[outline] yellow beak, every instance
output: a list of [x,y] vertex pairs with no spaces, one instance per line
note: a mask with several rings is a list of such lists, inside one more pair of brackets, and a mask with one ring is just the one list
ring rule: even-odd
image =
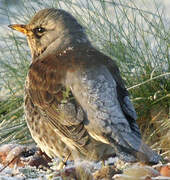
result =
[[26,27],[26,25],[18,24],[14,24],[7,26],[10,27],[10,28],[20,32],[26,35],[28,35],[28,31],[29,32]]

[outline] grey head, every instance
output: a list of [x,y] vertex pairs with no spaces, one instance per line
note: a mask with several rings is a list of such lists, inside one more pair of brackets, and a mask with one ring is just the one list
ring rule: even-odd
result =
[[83,43],[90,44],[90,43],[84,31],[84,29],[72,15],[65,11],[60,9],[50,8],[45,9],[41,10],[37,13],[36,13],[27,25],[14,24],[9,26],[10,27],[25,34],[27,37],[28,43],[30,47],[32,56],[33,58],[34,59],[48,49],[48,51],[61,50],[66,48],[70,46],[74,46],[77,44]]

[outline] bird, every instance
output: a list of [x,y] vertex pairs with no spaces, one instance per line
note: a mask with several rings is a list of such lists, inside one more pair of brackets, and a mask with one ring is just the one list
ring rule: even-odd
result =
[[28,24],[13,24],[8,26],[26,35],[31,52],[32,60],[30,64],[25,82],[24,107],[26,122],[33,138],[42,151],[46,153],[49,157],[58,157],[61,159],[66,158],[74,160],[86,159],[92,161],[99,161],[115,155],[124,162],[141,162],[157,164],[160,160],[160,156],[147,145],[143,142],[140,130],[136,122],[137,118],[136,112],[132,103],[116,62],[93,46],[86,34],[85,29],[76,19],[74,16],[62,9],[47,8],[39,11],[32,17]]

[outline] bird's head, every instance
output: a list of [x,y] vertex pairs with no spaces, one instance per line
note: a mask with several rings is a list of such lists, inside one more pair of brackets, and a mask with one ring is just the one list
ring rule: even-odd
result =
[[47,9],[40,10],[30,21],[27,25],[17,24],[9,25],[9,27],[20,32],[21,32],[27,36],[28,43],[30,47],[32,56],[34,58],[38,57],[41,54],[48,49],[48,51],[63,50],[68,47],[73,46],[76,44],[83,43],[89,43],[89,42],[84,32],[84,29],[71,14],[68,13],[63,10],[51,8],[47,8]]

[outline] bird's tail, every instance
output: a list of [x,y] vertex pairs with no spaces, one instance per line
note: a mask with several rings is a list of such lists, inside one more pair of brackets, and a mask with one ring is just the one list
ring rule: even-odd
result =
[[140,161],[141,161],[152,164],[156,164],[161,160],[161,156],[157,154],[158,153],[154,151],[148,146],[143,142],[141,140],[141,145],[139,150],[140,151],[136,153],[136,158]]
[[149,164],[155,164],[159,163],[160,159],[161,161],[161,156],[156,153],[158,152],[153,151],[151,148],[141,141],[141,145],[139,149],[138,150],[138,151],[133,149],[129,149],[126,147],[121,146],[119,145],[115,147],[115,151],[119,158],[124,161],[129,162],[139,162],[137,161]]

